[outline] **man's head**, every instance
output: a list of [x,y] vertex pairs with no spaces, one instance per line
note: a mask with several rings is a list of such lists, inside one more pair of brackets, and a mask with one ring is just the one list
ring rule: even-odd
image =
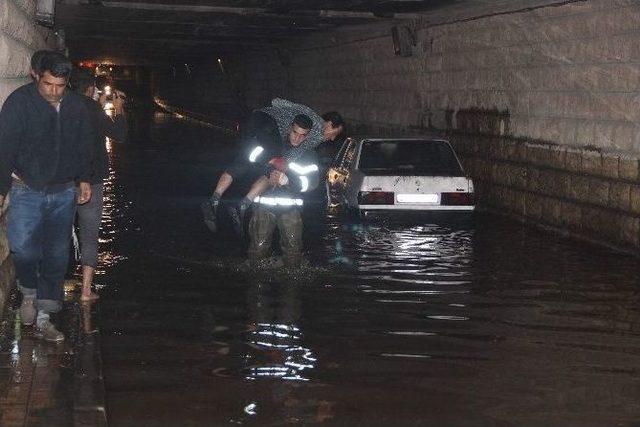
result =
[[324,121],[323,128],[323,140],[335,141],[335,140],[340,138],[346,131],[346,125],[342,117],[339,113],[335,111],[331,111],[326,113],[322,115]]
[[307,116],[303,114],[298,114],[294,119],[292,123],[291,128],[289,135],[289,143],[294,147],[298,147],[305,139],[309,133],[313,125],[312,120]]
[[40,62],[40,69],[36,75],[37,87],[40,94],[44,98],[51,104],[57,104],[61,100],[65,93],[66,87],[72,68],[71,62],[63,55],[57,52],[52,51],[48,51],[42,55]]
[[93,96],[93,92],[95,85],[95,78],[92,72],[88,70],[84,69],[78,69],[73,71],[70,80],[70,86],[75,92],[89,97]]

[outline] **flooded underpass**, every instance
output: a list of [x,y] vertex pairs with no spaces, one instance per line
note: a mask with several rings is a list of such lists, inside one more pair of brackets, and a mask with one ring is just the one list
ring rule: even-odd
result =
[[492,426],[525,425],[635,425],[640,419],[640,361],[637,259],[550,234],[497,216],[478,214],[470,221],[398,220],[362,223],[320,211],[319,204],[307,205],[305,223],[309,265],[298,271],[250,270],[243,263],[242,245],[231,233],[211,234],[202,223],[198,204],[210,193],[217,177],[233,155],[233,138],[209,128],[157,113],[150,128],[127,144],[110,146],[111,174],[106,189],[102,243],[101,298],[98,304],[108,421],[112,426],[173,425],[282,424]]

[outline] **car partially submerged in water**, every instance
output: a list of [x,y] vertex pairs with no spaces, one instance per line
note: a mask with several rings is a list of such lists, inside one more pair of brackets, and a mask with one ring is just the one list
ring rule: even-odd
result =
[[395,211],[434,212],[472,212],[475,207],[473,180],[466,176],[459,160],[449,142],[441,139],[425,138],[374,138],[363,137],[346,139],[327,172],[326,192],[329,206],[343,206],[346,210],[365,216],[377,213],[391,213]]

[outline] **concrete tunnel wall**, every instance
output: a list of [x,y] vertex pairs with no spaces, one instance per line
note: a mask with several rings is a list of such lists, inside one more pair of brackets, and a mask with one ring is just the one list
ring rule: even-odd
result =
[[[29,82],[30,59],[33,52],[39,49],[56,47],[56,36],[49,30],[36,24],[35,17],[36,0],[0,0],[0,107],[9,94],[18,87]],[[14,268],[9,256],[9,250],[6,238],[6,210],[9,204],[8,200],[0,210],[0,314],[3,309],[14,278]]]
[[479,205],[540,225],[618,247],[636,250],[640,247],[640,102],[640,4],[634,0],[590,0],[558,6],[541,8],[433,26],[412,22],[405,23],[415,28],[416,44],[410,57],[395,56],[389,26],[361,27],[316,35],[260,55],[252,54],[240,60],[244,95],[249,105],[258,107],[277,95],[303,102],[320,112],[336,109],[344,114],[353,130],[392,133],[440,132],[446,134],[458,151],[469,174],[476,180]]

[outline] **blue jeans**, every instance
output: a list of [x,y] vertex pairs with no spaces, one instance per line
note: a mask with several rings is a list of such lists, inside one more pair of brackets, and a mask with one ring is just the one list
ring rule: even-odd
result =
[[20,290],[25,297],[35,298],[38,310],[47,313],[58,312],[61,308],[64,294],[63,283],[69,260],[71,233],[76,206],[76,189],[73,184],[54,193],[34,190],[15,180],[10,191],[9,207],[7,221],[7,235],[15,267]]

